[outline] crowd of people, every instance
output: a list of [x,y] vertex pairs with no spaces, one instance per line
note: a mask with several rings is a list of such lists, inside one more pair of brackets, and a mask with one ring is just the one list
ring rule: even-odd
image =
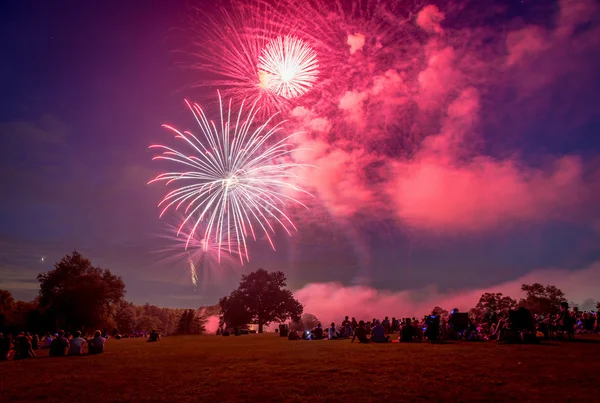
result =
[[543,339],[573,338],[575,334],[588,333],[600,333],[600,315],[593,311],[581,311],[576,307],[569,309],[568,303],[563,303],[559,313],[551,315],[533,315],[525,307],[497,312],[491,311],[484,312],[479,318],[455,309],[447,316],[435,311],[429,315],[425,315],[422,319],[386,317],[382,320],[374,318],[367,322],[346,316],[338,328],[334,322],[325,330],[320,323],[315,328],[306,330],[300,335],[293,330],[287,335],[290,340],[328,340],[349,339],[363,343],[411,342],[427,340],[431,341],[461,339],[476,341],[491,340],[511,342],[537,342]]
[[21,332],[14,337],[0,333],[0,361],[5,361],[11,358],[15,360],[21,360],[31,358],[36,358],[36,351],[39,349],[49,349],[49,356],[66,356],[83,355],[85,345],[87,349],[88,354],[99,354],[104,352],[104,345],[108,337],[102,334],[99,330],[95,331],[92,337],[88,338],[82,337],[82,333],[78,331],[71,333],[60,330],[54,335],[48,333],[40,337],[36,334],[31,335],[29,332]]

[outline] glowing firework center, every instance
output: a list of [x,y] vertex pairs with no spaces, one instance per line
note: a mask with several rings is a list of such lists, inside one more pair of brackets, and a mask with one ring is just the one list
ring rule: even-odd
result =
[[258,76],[261,87],[273,93],[288,99],[298,97],[306,93],[317,79],[318,71],[318,62],[315,51],[302,40],[288,36],[274,38],[263,50],[259,58],[258,69]]

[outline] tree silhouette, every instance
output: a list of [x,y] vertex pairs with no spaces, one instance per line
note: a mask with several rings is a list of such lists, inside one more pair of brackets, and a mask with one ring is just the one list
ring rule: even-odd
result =
[[480,299],[477,304],[474,311],[477,317],[481,317],[483,315],[487,312],[498,312],[516,308],[517,306],[517,301],[508,296],[505,296],[501,293],[485,293],[481,295]]
[[195,310],[191,309],[186,309],[181,315],[179,321],[178,334],[199,334],[203,333],[205,329],[204,327],[205,319],[197,314]]
[[292,292],[284,288],[286,285],[284,273],[279,271],[275,272],[270,272],[260,269],[247,275],[243,275],[238,288],[231,293],[229,297],[222,298],[219,303],[222,311],[223,319],[227,324],[235,326],[243,325],[242,321],[258,324],[258,332],[262,333],[264,325],[274,322],[283,322],[290,318],[294,321],[299,320],[303,310],[302,306],[293,296]]
[[526,297],[520,300],[519,305],[523,306],[535,314],[540,314],[545,313],[554,314],[560,312],[560,304],[566,301],[564,294],[560,289],[552,285],[545,286],[539,283],[535,283],[531,285],[522,284],[521,290],[526,293]]
[[91,262],[75,251],[71,255],[67,255],[54,265],[54,269],[45,273],[40,273],[37,277],[40,283],[39,299],[40,305],[53,315],[57,324],[70,329],[82,329],[87,326],[106,326],[112,319],[112,311],[113,305],[121,301],[125,292],[125,285],[120,277],[113,275],[110,271],[92,266]]

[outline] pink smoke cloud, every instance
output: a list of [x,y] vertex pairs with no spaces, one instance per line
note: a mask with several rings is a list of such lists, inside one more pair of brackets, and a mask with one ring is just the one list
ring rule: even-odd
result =
[[365,38],[364,34],[358,33],[353,34],[355,35],[349,34],[347,39],[347,43],[350,47],[350,54],[353,54],[362,49],[365,43]]
[[554,269],[539,269],[519,278],[490,287],[467,291],[457,290],[441,294],[435,287],[395,292],[385,291],[363,286],[347,286],[337,283],[317,283],[309,284],[293,293],[304,306],[304,312],[313,314],[324,323],[334,322],[339,323],[346,315],[360,319],[369,320],[386,316],[405,317],[419,317],[430,312],[436,306],[449,310],[456,308],[466,311],[475,306],[482,294],[486,292],[500,292],[517,300],[523,296],[520,290],[522,284],[538,283],[555,285],[564,292],[569,301],[581,302],[589,298],[600,300],[600,294],[595,280],[600,276],[600,262],[596,262],[587,268],[577,271]]
[[477,231],[498,229],[518,223],[538,222],[573,218],[573,207],[578,206],[586,186],[582,179],[582,163],[578,157],[565,157],[557,160],[549,170],[525,168],[510,160],[498,161],[484,157],[480,157],[463,164],[445,163],[437,160],[424,158],[417,163],[409,164],[397,163],[394,168],[396,178],[390,190],[398,218],[414,227],[439,231]]
[[423,8],[417,15],[416,23],[420,27],[427,32],[434,33],[442,33],[443,29],[441,28],[440,23],[444,20],[445,16],[435,5],[428,5]]
[[364,183],[365,179],[361,169],[369,156],[359,150],[348,152],[341,149],[331,147],[325,142],[318,140],[306,140],[302,142],[303,149],[294,154],[294,159],[298,162],[309,164],[315,167],[305,176],[307,180],[303,184],[311,190],[315,192],[319,200],[333,216],[340,218],[347,218],[362,209],[368,208],[376,204],[373,193]]
[[[452,39],[436,35],[423,44],[411,48],[413,57],[379,71],[375,70],[375,59],[369,59],[369,52],[364,53],[365,65],[354,62],[346,83],[336,92],[331,92],[314,104],[294,109],[292,115],[298,128],[311,133],[300,142],[316,152],[299,154],[298,161],[316,166],[306,182],[317,198],[335,218],[350,218],[358,212],[396,218],[401,225],[410,225],[413,229],[449,233],[479,233],[554,220],[597,223],[598,217],[594,204],[600,199],[597,181],[600,170],[590,170],[590,161],[574,155],[547,156],[545,163],[532,166],[512,151],[509,157],[494,157],[481,153],[486,127],[496,120],[508,130],[521,120],[529,122],[548,112],[547,97],[537,96],[551,82],[567,72],[589,72],[579,57],[600,41],[594,37],[594,27],[573,41],[577,27],[598,18],[598,7],[591,1],[574,2],[562,1],[554,29],[532,25],[493,36],[496,44],[487,49],[480,31],[465,29]],[[516,93],[536,96],[526,103],[531,106],[532,114],[508,121],[501,104],[493,109],[495,93],[507,86],[516,89]],[[431,4],[420,11],[415,21],[417,27],[430,33],[442,33],[440,23],[446,15]],[[386,141],[395,136],[408,136],[416,149],[408,155],[390,153]],[[364,174],[374,166],[378,167],[374,178]],[[379,140],[384,146],[370,147]],[[599,107],[590,105],[590,112]]]

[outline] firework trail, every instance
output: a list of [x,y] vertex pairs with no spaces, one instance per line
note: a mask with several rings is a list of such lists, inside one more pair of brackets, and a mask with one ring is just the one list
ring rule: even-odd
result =
[[158,251],[165,258],[160,258],[160,262],[174,262],[178,264],[184,263],[195,288],[201,283],[206,286],[214,277],[218,279],[223,271],[227,269],[235,269],[239,267],[239,261],[236,255],[237,246],[224,243],[219,244],[213,239],[201,238],[205,234],[206,226],[203,222],[193,231],[194,223],[188,221],[182,228],[180,224],[186,218],[181,214],[176,214],[172,223],[166,223],[166,234],[158,235],[168,241],[165,248]]
[[296,226],[284,211],[289,202],[306,207],[303,203],[290,195],[296,193],[310,194],[295,184],[297,178],[296,171],[307,166],[293,162],[290,153],[301,150],[292,146],[290,139],[298,133],[286,136],[280,140],[275,140],[275,135],[282,131],[282,121],[267,129],[272,117],[259,126],[253,122],[259,110],[256,100],[245,115],[243,101],[237,113],[233,112],[231,99],[226,112],[219,93],[220,119],[218,125],[208,119],[200,106],[186,102],[202,131],[201,138],[188,131],[182,132],[168,124],[163,126],[171,131],[190,148],[195,155],[188,155],[164,145],[153,145],[149,148],[162,150],[162,154],[153,158],[181,164],[187,170],[160,174],[149,183],[165,181],[166,185],[175,184],[180,186],[169,192],[159,204],[162,208],[161,217],[170,209],[183,210],[185,218],[179,228],[179,234],[188,222],[194,223],[188,235],[185,247],[189,247],[201,225],[206,226],[199,238],[211,240],[215,243],[219,259],[223,250],[238,255],[241,263],[249,260],[246,238],[251,235],[256,241],[257,233],[263,233],[274,250],[274,245],[271,234],[275,233],[274,224],[279,224],[289,235],[291,229],[296,230]]

